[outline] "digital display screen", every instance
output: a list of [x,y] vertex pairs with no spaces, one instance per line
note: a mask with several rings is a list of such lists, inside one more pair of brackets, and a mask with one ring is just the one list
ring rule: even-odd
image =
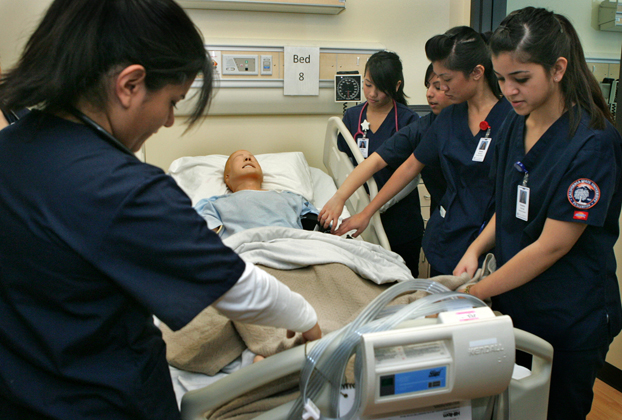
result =
[[441,366],[419,370],[388,375],[380,376],[380,397],[403,394],[443,388],[446,387],[447,375],[447,366]]

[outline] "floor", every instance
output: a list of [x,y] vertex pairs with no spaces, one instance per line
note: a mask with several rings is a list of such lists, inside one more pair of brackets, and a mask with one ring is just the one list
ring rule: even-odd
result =
[[592,409],[586,420],[622,420],[622,393],[611,387],[598,379],[597,378],[594,388],[594,400],[592,405]]

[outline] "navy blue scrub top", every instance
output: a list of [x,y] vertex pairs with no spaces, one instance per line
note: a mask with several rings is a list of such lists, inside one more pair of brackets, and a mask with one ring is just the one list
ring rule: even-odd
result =
[[432,268],[444,274],[451,274],[468,247],[494,212],[493,203],[494,182],[490,177],[490,166],[493,159],[493,148],[498,139],[497,135],[504,120],[512,108],[507,99],[501,98],[487,116],[486,121],[491,128],[490,135],[492,140],[483,162],[475,162],[473,158],[481,138],[486,136],[486,130],[481,130],[474,136],[471,132],[468,122],[468,106],[466,102],[448,107],[442,110],[414,152],[415,157],[426,165],[440,166],[447,183],[447,189],[440,203],[441,208],[432,214],[427,225],[422,245],[426,256]]
[[[391,245],[397,246],[415,240],[423,235],[423,222],[418,191],[414,190],[413,192],[391,207],[381,215],[383,226]],[[376,132],[368,130],[367,134],[368,142],[368,156],[375,152],[383,143],[397,132],[395,121],[395,108],[392,109]],[[364,103],[348,109],[343,118],[344,124],[354,137],[359,128],[358,123]],[[419,119],[417,114],[401,103],[397,103],[398,125],[399,130]],[[374,174],[379,191],[392,175],[394,170],[386,167]],[[355,167],[356,163],[343,137],[339,136],[338,143],[339,149],[349,155]],[[361,118],[362,123],[366,118],[367,106],[363,111]]]
[[[436,114],[430,112],[416,121],[401,129],[389,139],[382,144],[376,151],[387,164],[390,169],[394,171],[411,156],[425,134],[436,118]],[[446,182],[442,173],[440,166],[428,165],[421,171],[421,176],[426,187],[431,196],[431,213],[437,208],[446,190]]]
[[[583,110],[583,117],[575,135],[569,139],[569,118],[567,112],[547,130],[526,155],[524,145],[525,117],[514,114],[508,118],[500,136],[506,140],[500,144],[495,161],[496,177],[496,245],[495,252],[498,266],[503,265],[521,250],[538,239],[547,218],[561,221],[587,224],[587,228],[570,251],[546,271],[521,287],[493,298],[493,308],[511,316],[515,326],[540,336],[560,350],[583,350],[606,345],[620,330],[622,314],[613,247],[619,235],[618,223],[622,198],[622,137],[609,122],[605,130],[590,129],[588,114]],[[514,163],[519,161],[523,163],[529,174],[527,186],[530,190],[528,222],[516,217],[517,187],[523,183],[524,174],[514,168]]]
[[27,109],[23,109],[16,111],[7,111],[3,109],[2,108],[2,113],[5,119],[10,124],[11,124],[17,121],[21,118],[28,114],[29,110]]
[[190,200],[170,177],[162,171],[114,148],[85,126],[33,110],[25,117],[0,132],[0,320],[0,412],[30,410],[57,419],[172,419],[180,417],[172,386],[161,333],[153,324],[152,313],[176,331],[232,287],[245,269],[245,263],[214,234],[192,207]]

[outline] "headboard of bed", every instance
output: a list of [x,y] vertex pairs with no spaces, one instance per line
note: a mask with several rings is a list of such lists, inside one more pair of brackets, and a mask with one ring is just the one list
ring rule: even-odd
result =
[[[363,162],[363,157],[350,132],[345,126],[340,118],[336,117],[331,117],[328,121],[324,146],[323,162],[327,171],[335,181],[337,187],[341,186],[344,181],[354,168],[348,156],[339,150],[337,144],[338,135],[341,134],[348,145],[358,163]],[[390,250],[389,242],[381,222],[380,215],[377,213],[373,215],[367,228],[361,235],[366,241],[380,245]],[[362,185],[351,196],[346,203],[346,207],[351,214],[356,214],[362,211],[370,201],[370,197]],[[371,197],[374,197],[378,191],[376,183],[373,177],[366,181]]]

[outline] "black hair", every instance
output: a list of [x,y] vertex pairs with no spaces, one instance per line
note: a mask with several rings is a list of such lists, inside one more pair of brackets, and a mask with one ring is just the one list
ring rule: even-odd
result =
[[206,52],[201,34],[180,6],[172,0],[55,0],[48,9],[38,27],[31,36],[16,67],[2,76],[0,83],[0,104],[7,109],[18,109],[37,106],[49,112],[63,111],[76,104],[82,98],[103,110],[107,102],[111,76],[131,64],[141,64],[146,69],[145,84],[149,91],[156,91],[170,84],[182,84],[198,75],[202,76],[203,83],[198,93],[189,121],[190,127],[200,118],[209,105],[212,92],[212,64]]
[[430,85],[429,80],[434,72],[433,69],[433,65],[434,64],[430,63],[426,70],[424,81],[424,84],[427,89]]
[[[579,38],[573,26],[565,17],[542,8],[527,7],[511,13],[504,19],[491,37],[490,45],[492,53],[496,56],[505,52],[513,53],[520,62],[540,64],[549,74],[559,57],[567,58],[567,67],[560,86],[564,101],[565,108],[569,113],[571,130],[570,135],[574,134],[580,122],[582,107],[590,116],[590,128],[605,129],[605,119],[613,122],[609,109],[595,77],[589,70]],[[579,108],[572,105],[578,104]]]
[[[368,60],[365,67],[365,73],[369,72],[375,86],[381,91],[389,96],[397,102],[402,104],[407,105],[407,97],[404,92],[404,80],[402,63],[399,57],[396,53],[387,51],[380,51],[373,54]],[[396,90],[399,81],[401,83],[396,92]]]
[[493,93],[497,97],[502,97],[501,92],[499,87],[497,78],[492,68],[492,64],[489,50],[487,44],[489,34],[480,34],[470,27],[464,26],[459,26],[451,29],[443,34],[437,35],[429,39],[425,45],[426,57],[433,62],[442,61],[448,69],[461,72],[468,77],[478,65],[482,65],[485,70],[485,75],[488,85]]

